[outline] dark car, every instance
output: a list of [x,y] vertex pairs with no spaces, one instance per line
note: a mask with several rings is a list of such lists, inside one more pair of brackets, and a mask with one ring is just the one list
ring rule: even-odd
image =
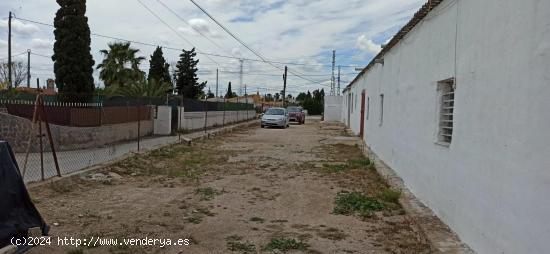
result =
[[299,124],[304,124],[305,122],[305,113],[304,113],[302,108],[301,107],[291,106],[287,108],[287,109],[289,116],[289,121],[292,122],[296,122]]

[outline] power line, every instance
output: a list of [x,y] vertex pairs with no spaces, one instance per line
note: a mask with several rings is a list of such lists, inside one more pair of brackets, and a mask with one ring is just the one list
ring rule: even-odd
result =
[[[162,23],[175,33],[176,35],[188,43],[194,48],[198,48],[196,46],[184,37],[176,30],[166,22],[159,16],[146,5],[140,0],[136,0],[155,17]],[[219,65],[220,64],[207,55],[206,57],[212,61],[213,62]]]
[[[12,55],[12,58],[18,56],[25,54],[27,54],[27,51],[14,55]],[[4,57],[6,58],[0,58],[0,61],[8,59],[8,57]]]
[[[258,62],[271,63],[285,65],[308,66],[328,67],[328,65],[322,64],[311,64],[290,62],[286,62],[267,60],[263,60],[248,58],[231,56],[201,51],[196,51],[197,54],[205,55],[210,56],[231,59],[242,59],[246,61]],[[176,51],[181,51],[181,49],[163,45],[140,41],[127,39],[119,37],[112,36],[95,33],[89,33],[93,36],[108,39],[128,42],[140,45],[147,46],[155,47],[160,46],[163,48]],[[38,21],[28,19],[19,17],[13,17],[16,19],[36,24],[45,26],[54,27],[54,25]],[[353,65],[340,65],[343,67],[363,67],[365,66]]]
[[265,61],[264,57],[260,54],[254,50],[245,43],[234,34],[232,32],[219,22],[203,8],[199,5],[193,0],[189,0],[198,8],[212,20],[225,31],[242,45],[253,53],[257,56],[262,60]]
[[[238,37],[222,24],[218,21],[203,8],[199,5],[193,0],[190,0],[193,4],[212,20],[226,32],[236,40],[242,45],[254,54],[264,62],[267,63],[280,70],[282,70],[281,66],[277,66],[272,62],[267,61],[262,55],[254,50],[240,39]],[[304,77],[292,72],[293,71],[287,71],[292,74],[307,81],[316,82],[312,80]]]
[[51,56],[48,56],[32,52],[31,51],[31,55],[33,55],[37,56],[51,59]]
[[204,34],[199,30],[194,27],[190,24],[173,10],[169,7],[163,2],[159,0],[156,1],[161,4],[161,5],[175,16],[180,20],[190,27],[195,31],[208,40],[214,45],[223,51],[225,51],[225,49],[214,41]]

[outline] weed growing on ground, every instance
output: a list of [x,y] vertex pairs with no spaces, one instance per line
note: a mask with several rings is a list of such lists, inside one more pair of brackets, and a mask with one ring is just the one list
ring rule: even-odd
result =
[[388,188],[388,189],[383,190],[380,194],[380,198],[384,201],[397,204],[399,199],[400,198],[402,193],[400,190],[396,190]]
[[347,165],[343,164],[325,164],[327,163],[323,164],[323,168],[327,171],[333,173],[335,173],[343,171],[347,169]]
[[384,204],[377,200],[376,198],[368,197],[358,192],[352,192],[342,191],[337,194],[333,211],[334,214],[351,215],[357,212],[363,217],[368,217],[372,216],[373,212],[382,210],[385,208]]
[[221,194],[221,192],[214,189],[210,187],[205,187],[207,188],[200,188],[196,189],[196,194],[200,195],[201,196],[200,199],[202,201],[206,201],[211,200],[216,196]]
[[278,251],[286,252],[292,250],[299,250],[304,251],[308,249],[309,245],[306,243],[289,238],[283,238],[273,238],[264,248],[264,250],[269,251],[280,250]]
[[371,162],[369,158],[365,157],[360,157],[362,158],[352,159],[348,160],[347,164],[351,167],[354,168],[360,168],[365,169],[371,166]]
[[361,157],[359,158],[351,159],[347,160],[347,162],[342,164],[328,163],[323,164],[323,168],[327,171],[331,173],[336,173],[344,171],[351,169],[368,169],[372,167],[372,163],[369,158],[365,157]]
[[172,159],[177,157],[177,156],[191,151],[191,148],[187,146],[180,145],[176,145],[174,146],[166,147],[154,150],[150,152],[149,156],[162,159]]
[[242,239],[243,238],[237,235],[232,235],[226,238],[227,244],[227,249],[231,251],[237,251],[243,253],[254,253],[256,249],[255,245],[247,241],[245,242],[241,242]]

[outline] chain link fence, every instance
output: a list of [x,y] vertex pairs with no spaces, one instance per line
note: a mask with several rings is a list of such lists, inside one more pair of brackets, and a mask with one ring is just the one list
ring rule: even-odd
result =
[[[36,106],[36,97],[0,98],[0,140],[9,141],[24,177],[25,182],[36,182],[60,175],[64,175],[111,161],[140,150],[147,150],[177,142],[182,136],[177,134],[206,130],[256,118],[253,104],[231,103],[222,101],[212,102],[171,96],[165,100],[121,97],[99,100],[88,103],[64,103],[44,95],[44,117],[33,124]],[[154,136],[156,106],[169,106],[173,108],[172,120],[176,123],[171,136]],[[50,137],[53,142],[53,146],[59,167],[59,174],[57,170],[54,155],[50,145]],[[183,117],[178,120],[178,108],[184,105]],[[49,123],[49,131],[45,123]]]

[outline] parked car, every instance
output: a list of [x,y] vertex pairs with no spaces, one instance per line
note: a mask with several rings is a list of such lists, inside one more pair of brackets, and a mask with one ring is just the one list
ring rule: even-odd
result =
[[305,122],[305,116],[306,116],[301,107],[292,106],[288,106],[287,109],[289,116],[289,121],[292,122],[296,122],[299,124],[304,124]]
[[285,128],[289,127],[289,118],[288,111],[284,108],[269,108],[264,114],[261,119],[261,127],[263,128],[267,126],[272,127],[278,127]]

